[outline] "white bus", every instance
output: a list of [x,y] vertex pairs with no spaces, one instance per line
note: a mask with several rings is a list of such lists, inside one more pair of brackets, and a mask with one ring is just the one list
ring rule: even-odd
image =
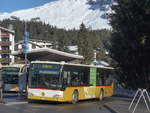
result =
[[[7,92],[11,91],[10,92],[12,91],[17,92],[19,91],[19,85],[21,84],[18,84],[22,82],[23,85],[25,83],[22,81],[19,82],[19,76],[22,76],[22,73],[26,71],[25,70],[26,66],[23,64],[12,64],[14,65],[2,66],[1,71],[2,78],[3,82],[3,91]],[[22,84],[21,86],[23,87]]]

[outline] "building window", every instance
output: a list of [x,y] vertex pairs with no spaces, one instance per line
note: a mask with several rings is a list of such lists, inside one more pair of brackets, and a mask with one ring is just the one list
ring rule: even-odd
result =
[[9,55],[5,54],[0,55],[3,57],[1,58],[9,58]]
[[46,45],[46,47],[51,48],[51,45]]
[[9,50],[9,46],[2,46],[2,48],[1,46],[2,50]]
[[33,44],[32,47],[32,49],[35,49],[36,47],[37,46]]
[[0,63],[3,65],[9,65],[9,63]]
[[4,42],[8,42],[9,40],[9,38],[8,38],[4,37],[6,38],[1,38],[1,41]]

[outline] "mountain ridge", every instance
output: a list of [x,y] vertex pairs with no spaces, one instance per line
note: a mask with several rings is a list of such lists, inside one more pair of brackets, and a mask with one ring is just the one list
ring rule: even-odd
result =
[[[5,13],[0,15],[0,20],[11,18],[9,19],[15,19],[11,17],[15,17],[21,20],[30,21],[30,20],[39,21],[39,20],[43,22],[59,28],[70,29],[79,29],[80,24],[83,23],[88,27],[92,29],[111,29],[111,27],[107,18],[107,14],[111,13],[110,3],[111,5],[113,1],[109,0],[55,0],[57,1],[52,1],[41,6],[36,7],[23,10],[20,10],[9,13]],[[102,3],[102,1],[108,1],[107,3],[105,2]]]

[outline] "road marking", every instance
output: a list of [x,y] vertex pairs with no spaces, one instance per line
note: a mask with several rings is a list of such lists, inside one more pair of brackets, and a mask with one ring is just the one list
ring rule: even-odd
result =
[[119,113],[119,112],[115,110],[111,107],[107,105],[104,105],[104,107],[110,111],[112,113]]
[[5,105],[10,105],[23,104],[27,104],[29,102],[7,102],[9,103],[5,103]]

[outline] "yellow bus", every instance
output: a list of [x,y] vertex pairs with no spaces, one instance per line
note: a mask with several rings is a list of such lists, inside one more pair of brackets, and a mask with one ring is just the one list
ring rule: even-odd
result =
[[6,92],[18,92],[19,90],[19,77],[21,74],[22,73],[25,71],[25,64],[12,64],[14,65],[2,66],[1,71],[2,78],[3,82],[3,91]]
[[90,99],[98,98],[98,99],[102,100],[103,98],[104,97],[113,95],[113,71],[114,69],[110,67],[94,66],[89,65],[75,64],[60,62],[38,61],[34,61],[30,63],[29,74],[28,85],[27,94],[28,92],[27,97],[29,101],[36,100],[54,101],[63,102],[71,102],[74,104],[78,102],[79,100]]

